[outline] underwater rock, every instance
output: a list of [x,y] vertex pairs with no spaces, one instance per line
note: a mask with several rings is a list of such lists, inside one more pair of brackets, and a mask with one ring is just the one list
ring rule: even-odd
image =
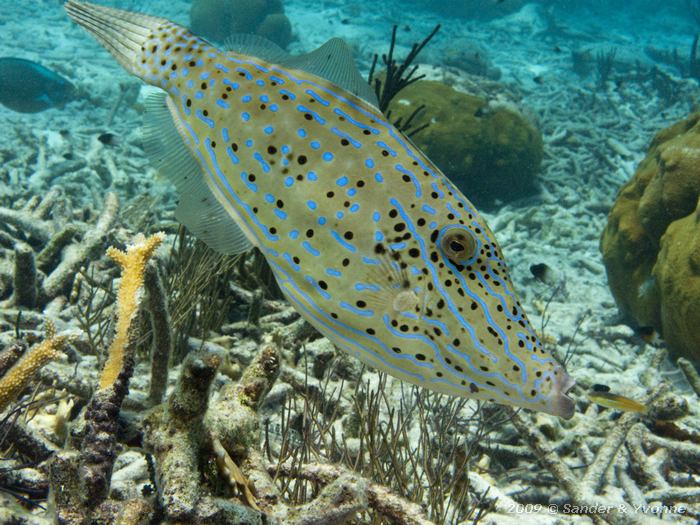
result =
[[487,101],[481,98],[459,92],[444,84],[434,81],[419,81],[407,87],[390,104],[392,119],[399,117],[405,122],[418,107],[425,104],[425,108],[414,120],[414,127],[429,123],[427,127],[411,138],[470,200],[481,206],[492,204],[496,201],[508,201],[523,197],[536,191],[535,176],[539,168],[543,153],[542,135],[520,115],[508,109],[490,107]]
[[59,107],[75,98],[75,88],[69,81],[57,73],[35,62],[23,59],[11,57],[0,57],[0,104],[14,111],[24,113],[34,113],[43,111],[52,107]]
[[[659,294],[662,333],[669,347],[700,364],[700,332],[697,328],[700,324],[700,204],[693,213],[670,224],[661,241],[661,247],[653,273],[657,283]],[[700,169],[696,170],[700,181]]]
[[254,33],[264,37],[284,48],[288,45],[292,38],[291,24],[284,14],[281,0],[193,0],[190,15],[190,27],[195,34],[217,41],[223,42],[229,37],[235,34],[246,33]]
[[700,284],[693,284],[700,274],[700,245],[697,239],[696,208],[700,194],[700,112],[657,133],[651,144],[647,156],[640,164],[633,178],[622,187],[612,208],[600,244],[611,290],[620,310],[628,322],[637,326],[652,326],[664,336],[672,351],[700,361],[699,340],[693,329],[700,323],[700,311],[696,306],[700,300]]
[[488,78],[492,80],[498,80],[501,76],[501,72],[499,68],[493,66],[488,58],[486,51],[480,46],[472,42],[462,40],[458,40],[448,44],[442,56],[444,64],[448,66],[457,68],[470,74],[476,75]]

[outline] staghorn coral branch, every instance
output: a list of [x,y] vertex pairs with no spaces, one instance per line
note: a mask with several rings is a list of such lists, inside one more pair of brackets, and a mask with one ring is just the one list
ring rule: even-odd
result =
[[229,454],[237,461],[245,458],[247,451],[257,448],[260,426],[257,414],[257,410],[276,380],[279,373],[280,360],[278,347],[271,343],[264,343],[255,358],[246,369],[238,384],[225,385],[220,391],[218,398],[207,413],[207,425],[214,437],[218,439]]
[[153,334],[153,342],[151,360],[151,380],[149,394],[149,402],[153,405],[160,403],[167,389],[169,370],[169,361],[173,346],[170,317],[168,309],[168,302],[165,290],[157,268],[154,264],[149,264],[146,270],[144,285],[147,292],[148,302],[148,308]]
[[1,352],[0,353],[0,377],[2,377],[21,357],[26,351],[26,347],[20,342],[13,344]]
[[333,481],[322,489],[319,495],[309,503],[292,509],[286,521],[290,525],[342,525],[355,519],[357,514],[368,507],[367,494],[367,481],[346,472],[341,474]]
[[109,356],[100,379],[100,387],[89,403],[83,416],[84,430],[79,452],[67,451],[57,454],[50,470],[50,478],[56,504],[56,512],[61,522],[71,524],[82,524],[88,522],[108,496],[113,466],[117,451],[118,419],[122,403],[128,392],[128,386],[133,370],[133,354],[139,335],[138,315],[144,295],[142,290],[146,264],[163,239],[163,234],[156,234],[146,239],[139,237],[124,253],[111,247],[107,252],[122,265],[122,276],[117,299],[117,327],[115,336],[109,349]]
[[38,219],[30,213],[23,211],[17,211],[0,207],[0,223],[6,223],[24,231],[34,238],[43,242],[48,241],[51,236],[51,229],[49,223]]
[[692,362],[685,358],[680,358],[677,360],[677,364],[684,374],[689,383],[693,389],[697,396],[700,396],[700,376],[694,366]]
[[50,361],[54,360],[61,356],[67,341],[66,336],[57,336],[54,325],[47,321],[46,326],[46,336],[45,340],[32,348],[0,378],[0,413],[4,410],[24,389],[34,377],[38,370]]
[[46,297],[52,299],[62,294],[68,293],[70,286],[79,267],[101,246],[116,220],[119,207],[119,201],[115,193],[108,193],[105,199],[103,211],[94,227],[86,233],[81,243],[67,248],[62,261],[45,280],[43,284],[43,290]]
[[65,247],[70,244],[74,237],[83,230],[78,225],[72,224],[67,225],[57,233],[53,235],[44,248],[38,254],[36,258],[36,264],[39,269],[46,273],[53,268],[54,261]]
[[335,480],[343,478],[350,479],[366,493],[367,506],[372,508],[387,518],[395,525],[433,525],[433,523],[425,517],[423,509],[418,505],[396,495],[384,486],[370,482],[360,476],[350,472],[340,466],[317,463],[310,463],[299,466],[287,462],[280,465],[271,463],[267,468],[271,475],[277,474],[282,476],[299,478],[325,485],[331,485]]
[[208,404],[209,390],[221,360],[218,355],[205,352],[189,353],[182,365],[182,369],[174,390],[167,403],[159,406],[145,420],[145,446],[154,454],[156,466],[156,475],[159,491],[159,498],[169,520],[191,522],[197,514],[197,509],[205,495],[205,490],[200,482],[199,459],[199,452],[204,446],[205,431],[201,422]]
[[19,241],[15,246],[15,257],[13,281],[13,294],[12,301],[15,306],[22,307],[31,308],[35,307],[37,300],[37,274],[33,248],[27,244]]
[[628,433],[632,426],[639,421],[640,415],[636,413],[630,412],[624,414],[613,428],[603,445],[599,449],[592,464],[588,467],[584,476],[580,483],[586,491],[597,493],[603,482],[606,473],[612,464],[614,459],[620,448],[624,443]]
[[81,456],[80,476],[84,484],[87,507],[91,507],[102,502],[108,495],[112,470],[116,454],[116,436],[118,428],[118,418],[122,403],[128,392],[128,386],[133,370],[133,353],[139,337],[138,315],[144,298],[143,287],[146,266],[165,236],[161,233],[147,238],[139,238],[123,252],[111,247],[107,250],[107,254],[119,263],[122,268],[121,280],[117,296],[116,332],[109,349],[109,355],[100,378],[100,385],[85,413],[85,434]]
[[130,348],[130,343],[129,332],[131,326],[138,313],[143,297],[143,287],[147,263],[164,239],[164,233],[157,233],[146,239],[139,239],[124,252],[111,247],[107,250],[107,255],[117,262],[122,268],[122,276],[117,298],[118,308],[115,335],[110,347],[108,359],[103,369],[100,379],[100,389],[108,388],[114,384],[123,367],[124,360]]

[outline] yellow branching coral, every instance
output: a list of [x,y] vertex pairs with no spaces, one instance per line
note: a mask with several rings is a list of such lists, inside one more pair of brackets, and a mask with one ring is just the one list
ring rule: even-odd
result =
[[60,357],[67,341],[67,336],[57,336],[53,323],[46,321],[46,337],[44,341],[31,348],[0,380],[0,413],[4,410],[24,389],[38,370],[50,361]]
[[136,317],[144,294],[143,287],[146,265],[164,238],[164,233],[157,233],[147,238],[139,236],[132,245],[128,246],[126,253],[110,246],[106,254],[122,267],[122,277],[117,296],[117,318],[115,335],[109,349],[108,358],[101,375],[100,382],[100,389],[109,388],[114,384],[123,367],[125,357],[128,350],[129,330],[132,322]]

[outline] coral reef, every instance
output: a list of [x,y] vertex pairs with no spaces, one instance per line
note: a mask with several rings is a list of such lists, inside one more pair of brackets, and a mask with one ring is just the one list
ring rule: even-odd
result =
[[493,66],[485,49],[472,41],[460,40],[455,40],[449,44],[442,55],[444,64],[448,66],[457,68],[470,74],[484,77],[494,80],[498,80],[501,76],[501,72],[499,68]]
[[129,333],[133,324],[143,297],[143,287],[147,263],[163,240],[163,233],[153,235],[146,239],[138,239],[123,252],[111,246],[107,251],[107,255],[120,265],[122,271],[122,275],[117,298],[118,309],[116,315],[116,323],[115,334],[108,352],[108,359],[104,366],[100,379],[99,388],[104,389],[112,386],[121,372],[133,344]]
[[418,126],[429,118],[430,125],[413,137],[414,141],[465,194],[478,205],[488,205],[498,201],[508,201],[529,195],[536,191],[535,177],[538,171],[543,153],[543,143],[540,133],[519,114],[511,109],[490,104],[484,99],[459,92],[444,84],[433,81],[420,81],[406,88],[392,102],[389,108],[393,117],[408,118],[419,106],[425,106],[428,110],[414,118]]
[[[57,336],[55,328],[52,323],[47,323],[45,340],[30,349],[0,376],[0,413],[28,386],[38,370],[49,362],[60,357],[66,343],[66,336]],[[0,354],[0,360],[7,361],[14,352],[13,347]]]
[[696,113],[657,134],[633,178],[620,189],[617,199],[610,212],[600,245],[611,289],[621,311],[629,321],[637,326],[652,326],[664,336],[673,352],[699,360],[696,331],[700,316],[693,306],[700,298],[700,291],[694,284],[698,274],[695,233],[696,207],[700,193],[700,114]]
[[224,42],[230,36],[240,33],[254,33],[269,39],[284,49],[292,39],[292,31],[291,24],[284,14],[281,0],[193,0],[190,15],[190,26],[193,32],[206,38],[220,42]]

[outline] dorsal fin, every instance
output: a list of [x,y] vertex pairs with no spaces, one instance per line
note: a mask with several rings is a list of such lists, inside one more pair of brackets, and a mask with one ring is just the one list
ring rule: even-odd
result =
[[144,126],[144,149],[155,168],[175,184],[180,197],[180,201],[176,210],[176,217],[196,236],[217,252],[227,254],[236,254],[244,252],[251,248],[251,243],[229,213],[215,197],[207,185],[201,168],[190,152],[182,138],[167,103],[167,94],[160,91],[149,96],[145,101],[146,115]]
[[256,57],[271,63],[281,64],[290,57],[289,53],[273,42],[259,35],[246,33],[235,33],[227,38],[224,42],[224,49],[228,51],[232,51],[243,54]]
[[325,79],[366,101],[375,107],[378,107],[378,101],[372,88],[362,76],[355,64],[350,48],[345,41],[339,38],[332,38],[315,50],[301,55],[291,55],[277,45],[261,36],[250,34],[234,34],[225,41],[225,49],[259,58],[268,62],[294,69],[300,69]]

